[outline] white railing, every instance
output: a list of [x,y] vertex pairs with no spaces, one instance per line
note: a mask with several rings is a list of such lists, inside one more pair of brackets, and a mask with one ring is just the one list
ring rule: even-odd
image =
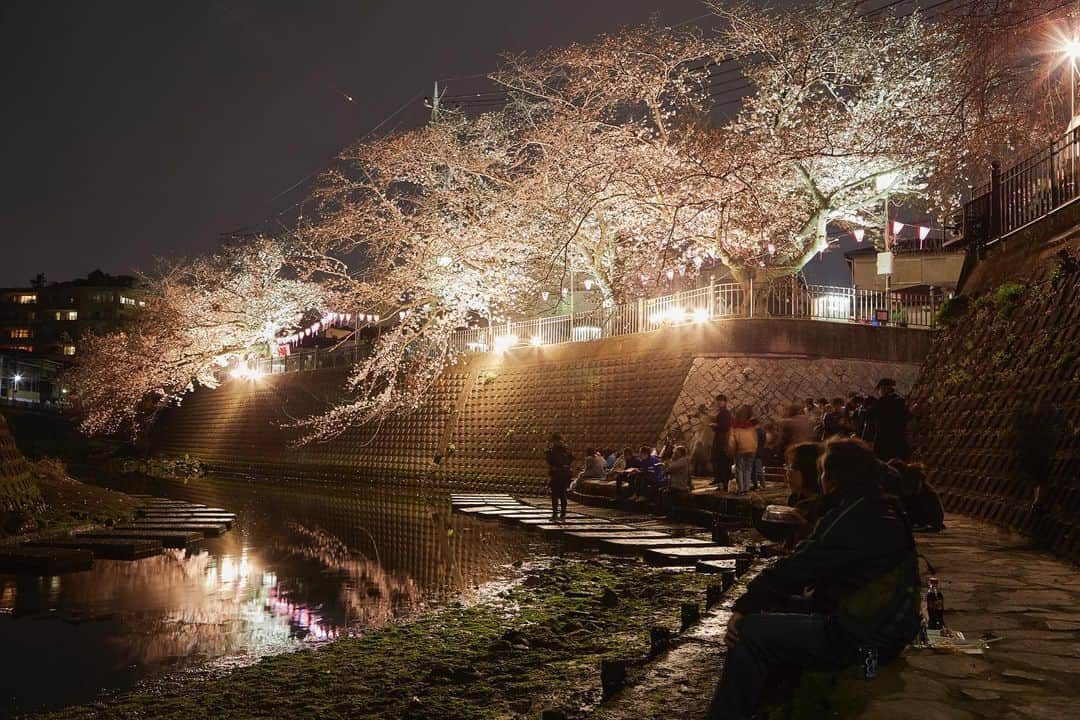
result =
[[[588,341],[728,318],[789,318],[925,329],[933,329],[937,310],[945,296],[938,294],[916,295],[900,292],[885,292],[836,286],[794,284],[790,282],[755,287],[752,282],[746,286],[736,283],[714,284],[630,303],[569,314],[500,323],[491,326],[458,330],[451,339],[451,349],[459,353],[498,351],[524,346],[541,346]],[[292,372],[353,364],[364,353],[364,349],[348,343],[334,350],[302,350],[283,358],[263,359],[258,367],[264,372]]]

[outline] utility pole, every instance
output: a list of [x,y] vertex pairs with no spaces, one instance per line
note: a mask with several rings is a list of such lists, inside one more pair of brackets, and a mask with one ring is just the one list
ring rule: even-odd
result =
[[441,108],[441,101],[445,93],[445,88],[441,95],[438,81],[435,81],[433,95],[430,101],[427,105],[431,110],[430,119],[430,123],[435,124],[439,119],[439,115]]

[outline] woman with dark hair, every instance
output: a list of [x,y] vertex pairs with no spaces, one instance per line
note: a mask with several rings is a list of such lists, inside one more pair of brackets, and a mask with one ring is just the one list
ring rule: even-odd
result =
[[787,504],[799,511],[805,521],[804,525],[797,527],[788,547],[793,547],[808,536],[824,512],[824,503],[820,486],[818,463],[823,447],[818,443],[806,442],[789,446],[785,454],[785,466],[786,480],[791,491]]
[[[879,465],[870,447],[856,439],[834,439],[827,442],[819,463],[826,512],[808,538],[790,555],[761,571],[747,586],[745,593],[735,601],[725,641],[729,647],[722,676],[709,710],[709,719],[750,718],[757,712],[769,674],[781,669],[836,671],[879,656],[883,663],[896,658],[917,633],[920,626],[920,585],[915,547],[911,530],[896,499],[883,493],[879,481]],[[811,614],[783,613],[792,596],[813,588]]]
[[572,468],[573,456],[569,449],[564,442],[561,433],[553,433],[550,438],[551,444],[545,454],[549,475],[549,487],[551,495],[552,518],[565,518],[567,506],[567,492],[572,476]]

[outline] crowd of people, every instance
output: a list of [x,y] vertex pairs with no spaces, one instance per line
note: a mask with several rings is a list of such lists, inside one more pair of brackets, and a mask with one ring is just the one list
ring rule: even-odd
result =
[[[575,459],[559,435],[553,436],[548,458],[554,516],[565,514],[563,496],[579,480],[614,480],[616,498],[658,500],[669,495],[677,499],[694,491],[693,476],[711,476],[716,491],[744,494],[765,488],[765,466],[777,467],[783,464],[788,448],[801,442],[822,441],[834,437],[853,437],[867,441],[879,458],[908,459],[906,428],[909,414],[905,400],[897,394],[894,380],[885,378],[877,386],[877,396],[863,396],[853,392],[846,398],[806,400],[804,405],[792,404],[785,409],[779,422],[762,422],[748,403],[729,410],[726,394],[716,395],[714,411],[694,436],[690,448],[669,437],[659,449],[647,444],[636,449],[586,448],[582,470],[575,477],[572,465]],[[701,406],[699,413],[709,414],[708,408]]]
[[[709,469],[717,489],[744,493],[763,486],[765,462],[782,461],[796,523],[774,552],[782,556],[755,577],[734,604],[725,640],[730,649],[707,717],[716,719],[755,718],[766,690],[778,674],[804,670],[831,671],[861,663],[867,667],[896,658],[919,631],[921,587],[913,531],[944,528],[944,510],[921,465],[910,463],[907,433],[909,409],[890,378],[878,382],[876,395],[812,400],[786,408],[777,424],[759,422],[748,404],[729,409],[727,396],[718,395],[710,423],[694,437],[690,448],[667,441],[658,453],[649,445],[621,451],[588,448],[580,478],[615,479],[617,496],[644,497],[691,492],[691,476]],[[553,513],[565,514],[566,492],[572,481],[572,456],[559,435],[554,435],[547,455],[551,480]]]

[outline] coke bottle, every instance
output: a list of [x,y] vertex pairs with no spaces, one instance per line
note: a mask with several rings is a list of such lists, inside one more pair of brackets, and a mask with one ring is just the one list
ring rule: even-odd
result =
[[944,607],[943,596],[939,588],[938,580],[935,576],[928,578],[928,590],[926,596],[927,620],[927,628],[931,630],[941,630],[944,626]]

